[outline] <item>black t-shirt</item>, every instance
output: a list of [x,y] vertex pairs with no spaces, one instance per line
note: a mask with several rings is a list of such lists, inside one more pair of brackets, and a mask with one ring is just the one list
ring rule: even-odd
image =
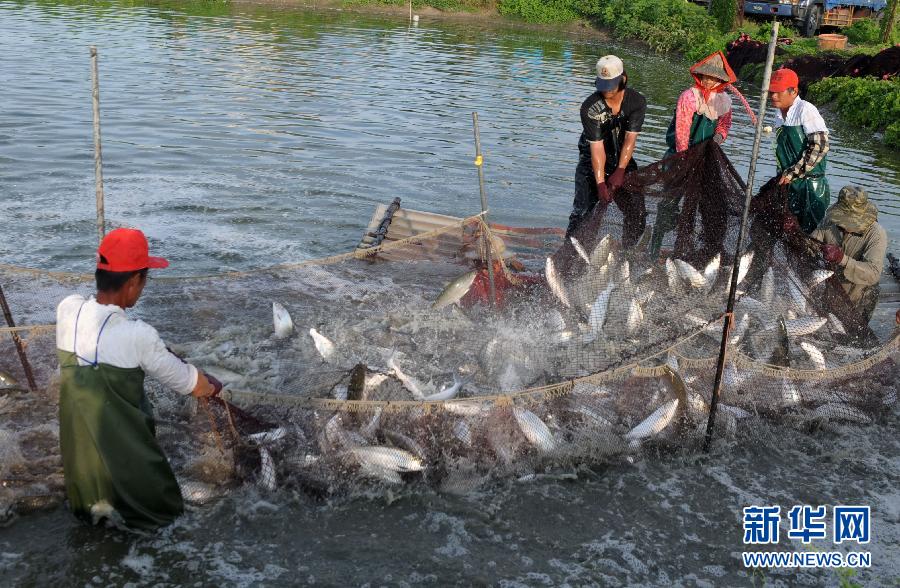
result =
[[579,142],[580,159],[590,161],[590,142],[603,141],[606,154],[606,167],[608,173],[615,169],[618,163],[625,132],[640,132],[646,112],[646,99],[642,94],[630,88],[626,88],[620,111],[617,115],[613,114],[600,92],[595,92],[582,103],[580,113],[583,129]]

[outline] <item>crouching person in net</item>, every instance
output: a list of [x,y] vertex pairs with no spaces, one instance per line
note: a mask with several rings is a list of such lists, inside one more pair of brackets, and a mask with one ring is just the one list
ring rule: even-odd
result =
[[[866,192],[860,187],[846,186],[840,190],[837,203],[828,210],[822,223],[810,236],[819,242],[823,259],[831,265],[840,279],[843,289],[866,322],[870,321],[878,301],[880,277],[883,269],[887,246],[886,230],[877,221],[878,209],[868,200]],[[792,214],[785,218],[785,232],[796,232],[800,230],[798,220]]]
[[95,523],[104,518],[115,524],[140,529],[151,529],[171,523],[183,510],[181,491],[167,459],[157,443],[152,408],[143,389],[145,375],[150,375],[180,394],[207,397],[217,394],[222,385],[169,352],[156,330],[144,322],[128,318],[124,311],[136,304],[146,284],[148,269],[168,267],[166,259],[149,256],[147,240],[141,231],[133,229],[115,229],[104,238],[98,250],[95,276],[97,289],[96,297],[69,296],[58,305],[56,332],[60,369],[59,434],[67,497],[70,509],[81,519]]

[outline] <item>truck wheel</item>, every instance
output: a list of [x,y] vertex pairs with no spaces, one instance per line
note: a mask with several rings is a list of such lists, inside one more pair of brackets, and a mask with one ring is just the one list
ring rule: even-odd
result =
[[820,8],[816,4],[808,8],[802,24],[801,33],[804,37],[814,37],[819,27],[819,22]]

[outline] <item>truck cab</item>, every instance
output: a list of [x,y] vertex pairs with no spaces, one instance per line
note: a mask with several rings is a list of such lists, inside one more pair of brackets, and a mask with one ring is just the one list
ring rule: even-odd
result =
[[814,36],[822,25],[841,28],[849,26],[857,20],[869,18],[885,8],[887,0],[744,0],[744,14],[763,16],[775,16],[792,21],[803,35],[809,37]]

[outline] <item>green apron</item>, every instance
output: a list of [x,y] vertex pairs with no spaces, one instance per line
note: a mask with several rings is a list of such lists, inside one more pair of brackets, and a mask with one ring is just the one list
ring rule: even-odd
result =
[[[659,253],[665,234],[674,229],[677,223],[681,194],[665,198],[659,201],[657,208],[657,214],[650,246],[650,255],[655,257]],[[718,122],[696,112],[694,112],[689,137],[689,147],[698,144],[713,137]],[[666,142],[669,148],[663,158],[667,158],[676,153],[675,128],[676,118],[674,115],[666,134]]]
[[[830,189],[825,175],[827,154],[805,177],[796,179],[790,183],[788,193],[788,208],[796,216],[803,231],[808,234],[815,230],[823,218],[830,202]],[[777,130],[776,155],[778,172],[795,165],[809,145],[802,126],[783,126]]]
[[59,406],[60,444],[69,506],[77,517],[91,521],[91,506],[103,500],[115,509],[130,528],[150,529],[169,524],[184,511],[179,485],[165,456],[157,444],[151,406],[143,390],[144,374],[142,368],[121,368],[105,364],[79,366],[74,353],[58,350],[61,378]]

